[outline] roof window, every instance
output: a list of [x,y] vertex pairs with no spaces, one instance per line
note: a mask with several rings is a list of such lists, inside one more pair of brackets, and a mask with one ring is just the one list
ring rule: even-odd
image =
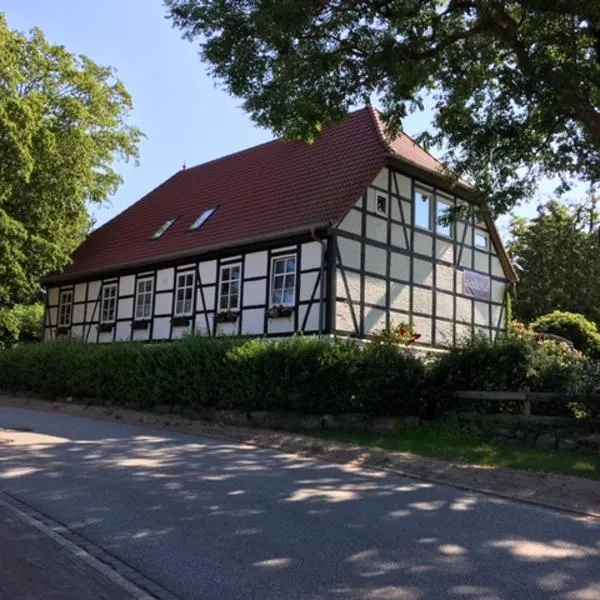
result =
[[191,225],[190,230],[196,230],[202,227],[203,224],[213,215],[217,208],[210,208],[212,209],[205,210],[199,218]]
[[173,225],[176,220],[176,218],[172,218],[167,220],[166,220],[156,232],[152,235],[152,239],[158,239]]

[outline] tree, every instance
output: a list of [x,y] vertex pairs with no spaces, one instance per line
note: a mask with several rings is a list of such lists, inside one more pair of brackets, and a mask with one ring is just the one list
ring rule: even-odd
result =
[[342,120],[351,106],[370,102],[374,96],[381,102],[391,131],[397,131],[408,112],[423,106],[424,97],[432,98],[434,111],[433,132],[422,137],[426,144],[439,144],[447,150],[445,159],[455,175],[472,180],[494,215],[505,212],[531,193],[540,177],[559,174],[565,187],[573,177],[594,183],[600,181],[600,2],[593,0],[240,0],[165,0],[170,18],[188,40],[199,41],[202,57],[230,93],[243,99],[245,108],[256,122],[286,136],[311,140],[324,126]]
[[90,227],[87,204],[102,202],[115,192],[122,180],[113,167],[114,159],[137,158],[141,132],[126,122],[132,104],[130,96],[111,68],[99,66],[86,57],[72,55],[63,47],[49,44],[40,29],[34,29],[29,36],[9,29],[6,19],[0,13],[0,310],[8,310],[13,304],[33,302],[39,291],[39,278],[46,273],[63,268],[68,262],[70,254],[83,240]]
[[595,204],[593,200],[579,206],[569,208],[554,201],[538,207],[538,216],[530,222],[522,218],[513,218],[510,229],[509,251],[515,263],[520,279],[516,287],[516,297],[513,306],[516,317],[527,322],[557,310],[581,314],[600,325],[600,260],[600,234],[593,224],[598,222],[598,216],[594,209]]

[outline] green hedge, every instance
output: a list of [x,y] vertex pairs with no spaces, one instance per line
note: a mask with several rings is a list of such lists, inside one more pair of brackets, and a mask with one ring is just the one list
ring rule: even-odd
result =
[[47,397],[90,397],[119,404],[132,404],[147,408],[157,404],[170,403],[193,409],[209,407],[247,411],[264,410],[285,410],[312,413],[359,412],[377,414],[414,414],[418,411],[425,374],[424,364],[408,352],[385,346],[371,346],[362,350],[352,342],[329,343],[323,340],[298,338],[285,342],[248,341],[191,337],[174,343],[153,344],[125,343],[101,345],[62,341],[20,347],[0,352],[0,387],[12,391],[32,392]]
[[537,332],[558,335],[571,341],[577,350],[582,352],[593,359],[600,359],[600,334],[595,323],[586,319],[583,315],[574,313],[558,311],[554,311],[537,319],[531,324],[531,328]]
[[493,343],[479,337],[430,361],[422,361],[409,351],[384,344],[372,344],[362,349],[355,342],[337,342],[299,337],[284,342],[219,338],[190,337],[176,342],[151,344],[131,343],[99,345],[73,341],[59,341],[20,346],[0,352],[0,388],[50,397],[91,397],[99,400],[148,408],[158,404],[176,404],[193,410],[208,407],[246,411],[295,411],[311,414],[356,412],[379,415],[413,415],[434,416],[441,411],[457,406],[451,393],[456,390],[519,390],[527,387],[539,391],[574,391],[581,381],[585,360],[580,354],[553,342],[534,344],[531,340],[508,338]]

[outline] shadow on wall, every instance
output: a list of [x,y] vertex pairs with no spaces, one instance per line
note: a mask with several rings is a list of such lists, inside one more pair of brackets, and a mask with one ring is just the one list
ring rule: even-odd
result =
[[[452,598],[469,600],[582,599],[600,598],[600,525],[506,502],[385,474],[333,466],[306,458],[183,435],[39,412],[31,432],[0,430],[0,487],[64,523],[152,577],[181,597],[209,599],[238,598],[325,600],[348,599],[418,600]],[[24,411],[13,411],[13,427],[23,420]],[[10,428],[9,417],[1,417],[0,426]]]

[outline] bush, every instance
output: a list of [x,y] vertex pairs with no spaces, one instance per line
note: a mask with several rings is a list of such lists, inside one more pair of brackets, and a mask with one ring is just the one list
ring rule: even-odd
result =
[[117,404],[133,404],[146,408],[159,404],[176,404],[193,409],[209,407],[247,411],[267,410],[294,411],[316,414],[350,412],[399,415],[416,414],[419,410],[425,372],[422,362],[407,351],[385,346],[371,346],[362,350],[353,342],[330,343],[324,340],[298,337],[286,342],[191,337],[176,342],[156,344],[123,343],[108,345],[87,344],[79,341],[56,341],[15,348],[0,352],[0,387],[14,391],[32,392],[47,397],[91,397]]
[[555,311],[551,313],[540,317],[531,324],[531,328],[536,332],[541,333],[549,333],[563,337],[571,341],[576,349],[582,352],[588,356],[595,359],[600,359],[600,334],[595,323],[586,319],[583,315],[568,312]]
[[0,309],[0,348],[5,347],[10,347],[19,343],[28,343],[42,340],[43,332],[43,326],[44,308],[42,304],[35,304],[33,305],[17,305],[9,309],[6,308]]

